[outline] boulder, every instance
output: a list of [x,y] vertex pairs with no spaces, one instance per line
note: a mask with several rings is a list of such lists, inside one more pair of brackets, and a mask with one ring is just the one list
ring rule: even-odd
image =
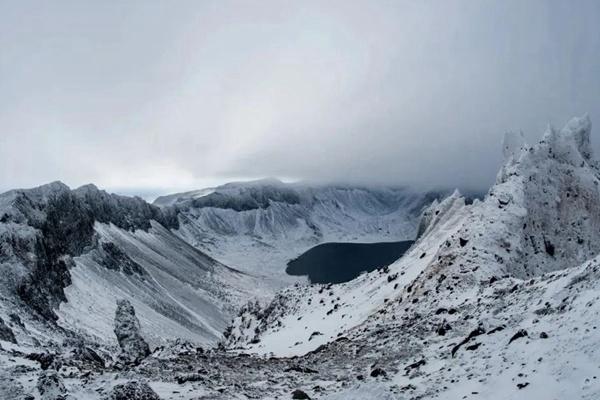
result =
[[301,400],[306,399],[310,400],[310,397],[303,391],[299,389],[297,389],[292,392],[292,399],[297,399]]

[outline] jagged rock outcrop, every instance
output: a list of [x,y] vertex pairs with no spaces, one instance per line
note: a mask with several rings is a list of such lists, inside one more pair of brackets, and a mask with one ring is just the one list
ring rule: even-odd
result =
[[[71,258],[83,254],[93,245],[94,225],[97,222],[112,224],[125,230],[150,229],[152,219],[169,228],[178,228],[178,223],[175,211],[171,209],[161,209],[147,203],[141,199],[109,194],[90,185],[73,190],[58,181],[38,188],[10,191],[0,195],[0,243],[2,247],[0,254],[0,261],[18,265],[7,279],[22,301],[46,319],[52,321],[58,319],[54,311],[60,303],[66,301],[63,289],[71,283],[70,269],[73,265]],[[11,276],[17,272],[17,277]]]
[[114,331],[122,351],[119,357],[125,364],[136,364],[145,358],[150,354],[150,349],[148,344],[143,338],[140,333],[140,326],[139,321],[136,316],[134,308],[128,300],[118,300],[115,316],[115,326]]
[[6,298],[7,310],[0,308],[2,316],[12,309],[17,310],[30,329],[13,329],[15,335],[27,335],[29,341],[46,339],[38,333],[50,328],[58,336],[68,335],[70,331],[92,335],[114,345],[112,312],[117,298],[136,299],[144,304],[139,311],[158,328],[149,333],[149,342],[179,337],[205,344],[216,343],[237,305],[246,300],[257,280],[228,267],[195,248],[170,230],[179,227],[176,207],[156,207],[141,199],[109,194],[90,185],[73,190],[58,181],[38,188],[15,190],[0,194],[0,291]]

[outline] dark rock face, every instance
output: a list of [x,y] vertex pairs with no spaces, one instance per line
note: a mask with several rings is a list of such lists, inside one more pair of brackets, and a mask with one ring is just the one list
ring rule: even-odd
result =
[[41,396],[41,400],[63,400],[67,399],[67,391],[65,387],[62,379],[55,371],[43,373],[39,378],[37,384],[37,388]]
[[89,214],[93,216],[96,221],[104,223],[112,223],[123,229],[130,230],[140,229],[147,230],[151,227],[150,221],[155,220],[167,228],[175,229],[179,227],[176,211],[168,208],[162,209],[146,202],[142,199],[138,197],[128,197],[111,194],[99,189],[93,185],[87,185],[77,189],[72,192],[77,199],[82,203]]
[[16,338],[15,338],[14,334],[11,329],[7,326],[2,318],[0,318],[0,340],[2,340],[17,344]]
[[140,334],[140,325],[135,313],[135,309],[128,300],[117,300],[117,308],[115,316],[115,327],[114,331],[122,351],[120,358],[127,364],[136,364],[145,358],[150,354],[150,350],[149,346]]
[[[173,208],[160,209],[139,198],[133,198],[109,194],[90,185],[72,191],[62,183],[56,182],[41,187],[27,190],[18,190],[11,194],[15,198],[2,216],[2,223],[13,223],[37,230],[34,239],[10,238],[11,253],[28,268],[29,272],[26,276],[20,277],[15,286],[15,290],[20,299],[46,320],[55,321],[57,317],[53,310],[66,300],[63,289],[72,282],[69,270],[72,265],[71,257],[79,256],[89,250],[94,244],[94,222],[111,223],[122,229],[131,230],[141,229],[148,230],[151,226],[151,220],[155,220],[167,228],[178,228],[177,211]],[[113,247],[104,250],[108,255],[109,267],[118,262],[126,273],[135,273],[140,271],[140,267],[131,260],[123,259],[123,254]]]
[[116,385],[112,390],[106,399],[109,400],[160,400],[159,396],[154,392],[150,386],[146,383],[134,381],[131,381],[124,384]]
[[41,230],[41,235],[35,243],[35,252],[37,256],[37,260],[30,274],[17,288],[17,292],[23,301],[48,320],[56,320],[57,317],[53,310],[62,302],[66,300],[63,289],[71,283],[70,273],[68,271],[70,260],[64,256],[71,255],[75,256],[81,254],[84,248],[90,245],[93,233],[93,217],[87,213],[83,207],[69,191],[62,191],[49,198],[45,208],[46,218],[39,227],[33,226]]
[[132,274],[142,275],[146,273],[142,266],[133,260],[112,242],[103,242],[101,245],[101,251],[100,264],[111,270],[123,271],[126,275],[134,275]]
[[231,209],[237,211],[246,211],[260,208],[265,209],[269,206],[271,202],[281,202],[291,204],[299,204],[301,199],[299,194],[295,190],[276,184],[274,185],[269,185],[252,187],[252,186],[241,188],[239,192],[232,195],[231,193],[218,191],[196,199],[191,202],[191,206],[196,208],[207,207],[213,207],[227,209]]

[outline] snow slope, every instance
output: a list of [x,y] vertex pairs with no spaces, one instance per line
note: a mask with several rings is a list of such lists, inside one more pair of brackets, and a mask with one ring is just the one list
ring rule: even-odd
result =
[[[592,157],[589,142],[591,122],[586,117],[572,119],[560,132],[550,127],[539,143],[531,147],[514,135],[507,135],[504,148],[506,160],[498,175],[497,181],[483,201],[467,205],[458,193],[432,205],[423,215],[419,238],[411,250],[387,270],[375,271],[344,284],[301,286],[285,289],[269,306],[248,305],[227,332],[227,346],[242,352],[323,360],[345,353],[355,355],[353,369],[383,367],[387,372],[382,382],[394,395],[414,398],[555,399],[572,398],[591,399],[600,397],[600,355],[595,344],[600,337],[596,322],[600,311],[598,282],[600,239],[600,175],[597,163]],[[357,392],[363,385],[356,381]]]
[[[95,228],[100,244],[99,248],[74,259],[75,267],[71,270],[72,284],[65,288],[67,302],[61,303],[58,313],[60,325],[74,330],[94,334],[97,341],[115,341],[112,331],[117,299],[128,299],[134,305],[146,338],[153,346],[170,339],[181,338],[205,345],[213,344],[219,339],[224,328],[239,306],[249,298],[259,296],[252,290],[261,286],[252,277],[229,268],[211,259],[186,243],[159,224],[153,221],[151,230],[130,232],[111,225],[97,224]],[[107,242],[115,245],[140,269],[132,272],[107,268],[102,248]],[[128,263],[119,260],[121,268]]]
[[98,342],[114,344],[113,321],[117,298],[127,298],[137,308],[142,327],[153,345],[169,339],[184,338],[203,344],[214,344],[237,308],[260,290],[260,284],[255,278],[221,264],[193,247],[170,231],[178,226],[174,213],[148,204],[141,199],[111,195],[90,185],[73,190],[58,182],[32,189],[11,191],[0,196],[0,282],[3,299],[0,303],[0,317],[8,321],[11,311],[19,310],[22,318],[36,329],[16,328],[23,341],[44,340],[44,331],[54,331],[59,338],[65,329]]

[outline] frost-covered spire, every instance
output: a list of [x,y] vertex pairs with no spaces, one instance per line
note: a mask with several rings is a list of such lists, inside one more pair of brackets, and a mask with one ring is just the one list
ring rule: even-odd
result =
[[591,159],[592,155],[592,151],[590,141],[590,136],[592,124],[588,115],[587,114],[582,117],[575,117],[570,120],[561,131],[561,136],[567,139],[571,139],[575,144],[581,155],[587,160]]
[[583,161],[590,161],[592,157],[592,151],[590,143],[591,123],[590,117],[586,116],[573,118],[559,131],[550,125],[545,133],[539,146],[542,151],[540,155],[545,154],[557,159],[557,160],[578,166]]
[[518,133],[514,132],[506,132],[504,136],[503,143],[503,154],[506,163],[510,160],[517,160],[524,149],[527,147],[524,136],[522,130]]

